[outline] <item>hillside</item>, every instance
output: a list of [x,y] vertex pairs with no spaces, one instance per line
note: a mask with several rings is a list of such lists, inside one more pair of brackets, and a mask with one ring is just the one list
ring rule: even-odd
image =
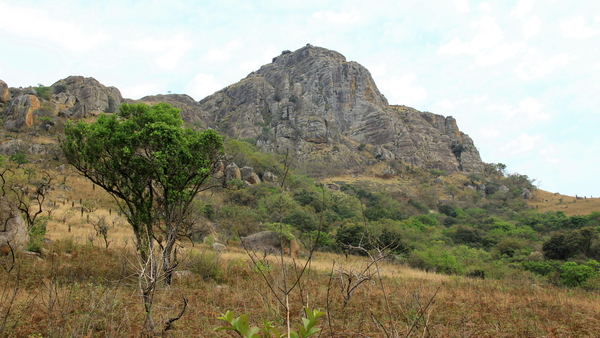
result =
[[[483,163],[472,140],[458,129],[457,121],[453,118],[420,111],[407,107],[391,105],[379,91],[368,70],[356,62],[348,62],[341,53],[310,45],[292,52],[286,51],[239,82],[231,85],[198,102],[186,95],[177,94],[150,96],[139,100],[146,103],[167,102],[181,109],[183,119],[191,125],[201,128],[212,128],[231,138],[252,141],[262,152],[289,153],[315,175],[326,166],[337,173],[350,171],[359,172],[374,163],[392,161],[422,168],[443,170],[449,173],[483,171]],[[12,88],[0,80],[0,108],[3,112],[4,129],[13,132],[25,132],[33,129],[59,132],[66,119],[80,119],[115,112],[121,103],[135,101],[123,98],[117,88],[104,86],[94,79],[77,76],[71,76],[48,87]]]
[[[387,103],[365,68],[333,51],[309,45],[296,51],[286,51],[244,79],[198,102],[186,95],[156,95],[137,101],[122,98],[118,90],[80,76],[67,77],[49,87],[11,88],[0,81],[0,109],[3,113],[0,170],[4,231],[0,231],[0,288],[0,335],[19,337],[106,336],[217,336],[211,329],[224,324],[216,318],[228,310],[248,314],[253,325],[268,320],[281,329],[289,316],[298,323],[303,306],[327,312],[318,324],[325,336],[402,336],[445,337],[468,336],[592,336],[600,330],[600,198],[565,196],[539,190],[526,174],[506,173],[503,163],[483,163],[472,140],[458,129],[455,119]],[[198,194],[183,217],[173,260],[175,282],[163,288],[164,275],[151,258],[143,262],[136,253],[136,240],[126,210],[120,210],[114,198],[69,167],[58,142],[68,121],[95,122],[102,113],[115,114],[122,102],[143,105],[166,102],[181,109],[181,118],[168,106],[175,127],[168,134],[176,134],[183,119],[188,132],[212,128],[224,135],[224,155],[210,164],[212,188]],[[244,237],[263,231],[275,231],[278,244],[245,251],[240,246]],[[157,258],[164,250],[164,221],[146,222],[157,236],[147,236]],[[16,245],[6,225],[18,223],[20,215],[30,237]],[[156,153],[139,145],[122,148],[136,160],[144,160]],[[299,246],[298,261],[282,255],[284,239]],[[131,167],[119,164],[117,168],[127,176]],[[165,162],[168,168],[179,168],[177,163]]]

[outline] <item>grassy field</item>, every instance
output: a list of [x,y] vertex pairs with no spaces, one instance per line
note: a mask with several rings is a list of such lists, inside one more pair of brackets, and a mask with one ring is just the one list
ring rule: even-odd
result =
[[[321,337],[596,337],[600,331],[600,295],[596,292],[556,287],[542,282],[534,275],[521,271],[502,280],[485,280],[437,274],[413,269],[384,260],[375,262],[367,257],[346,256],[329,253],[316,253],[297,283],[296,278],[306,262],[306,253],[296,261],[258,254],[259,266],[254,264],[247,253],[234,243],[229,244],[226,252],[215,252],[211,245],[188,242],[178,247],[179,266],[173,285],[156,289],[152,313],[156,332],[165,337],[234,337],[226,332],[215,333],[211,329],[225,324],[216,318],[228,310],[248,314],[253,325],[269,320],[282,330],[285,326],[286,311],[284,305],[288,303],[293,327],[301,321],[300,311],[305,307],[326,312],[320,321]],[[4,270],[0,277],[0,337],[135,337],[146,335],[144,328],[145,313],[140,296],[138,275],[142,267],[134,254],[133,235],[124,218],[119,215],[112,198],[80,176],[69,175],[65,187],[57,187],[52,193],[47,236],[54,243],[46,245],[41,256],[19,254],[13,262],[9,256],[0,258]],[[569,215],[587,214],[600,209],[600,198],[580,199],[537,190],[530,204],[539,211],[562,211]],[[332,179],[328,183],[357,183],[385,189],[413,189],[398,178],[388,179],[366,175],[361,177],[346,176]],[[108,226],[107,243],[97,233],[92,224],[103,217]],[[188,304],[183,316],[167,331],[163,331],[167,321],[180,313],[185,298]]]
[[[288,293],[292,323],[299,323],[301,308],[306,307],[327,312],[320,322],[323,337],[386,337],[391,335],[421,337],[596,337],[600,329],[600,296],[595,293],[534,284],[535,280],[520,276],[501,281],[474,279],[428,273],[385,262],[374,264],[366,257],[346,257],[327,253],[317,253],[297,285],[291,288],[305,257],[294,262],[286,258],[282,266],[279,256],[266,256],[260,266],[274,289],[269,288],[259,269],[253,265],[247,253],[235,246],[230,246],[228,252],[216,253],[207,244],[180,247],[181,271],[172,286],[156,290],[153,313],[158,332],[162,330],[166,321],[180,313],[184,296],[189,303],[185,313],[164,336],[183,337],[228,337],[227,333],[213,333],[212,329],[223,324],[216,318],[227,310],[248,314],[253,324],[258,325],[265,319],[283,329],[286,312],[281,303],[285,303],[284,290]],[[140,267],[130,249],[113,245],[108,249],[91,242],[79,243],[70,237],[64,236],[53,244],[42,258],[21,255],[14,270],[1,276],[0,317],[3,321],[3,335],[9,337],[132,337],[143,335],[144,313],[139,294],[137,276]],[[356,288],[350,294],[348,285]]]

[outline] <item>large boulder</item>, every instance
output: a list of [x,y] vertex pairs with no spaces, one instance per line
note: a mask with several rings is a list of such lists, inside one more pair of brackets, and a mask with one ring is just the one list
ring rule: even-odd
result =
[[53,99],[59,106],[63,107],[60,111],[60,115],[69,118],[73,117],[77,118],[87,116],[88,114],[109,113],[117,112],[120,105],[124,100],[119,90],[114,87],[106,87],[93,78],[88,78],[81,76],[71,76],[58,81],[51,86],[53,94]]
[[9,101],[11,99],[11,95],[7,85],[4,81],[0,80],[0,103],[4,103]]
[[257,184],[261,182],[259,176],[255,173],[254,169],[248,166],[245,166],[240,169],[241,174],[241,178],[242,180],[247,182],[250,184]]
[[268,254],[281,254],[282,252],[289,255],[293,258],[297,258],[299,247],[295,238],[286,236],[273,231],[262,231],[243,238],[241,240],[241,246],[247,250],[256,251],[262,251]]
[[29,94],[22,94],[10,101],[5,111],[5,128],[11,131],[18,131],[21,127],[26,126],[30,127],[33,126],[34,117],[33,113],[40,108],[40,100],[35,95]]
[[226,181],[238,180],[242,180],[241,172],[239,168],[236,164],[232,162],[226,168],[226,174],[225,172]]
[[4,250],[4,248],[12,247],[15,250],[23,250],[29,239],[27,228],[25,222],[18,209],[10,201],[3,197],[0,197],[0,250]]

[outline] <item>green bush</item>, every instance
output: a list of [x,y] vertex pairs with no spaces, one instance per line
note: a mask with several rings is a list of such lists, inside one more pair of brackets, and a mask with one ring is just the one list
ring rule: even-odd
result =
[[39,84],[38,87],[36,87],[32,88],[36,91],[37,95],[38,96],[46,100],[50,100],[51,98],[51,87],[46,87],[41,84]]
[[549,261],[536,262],[534,261],[527,261],[521,262],[521,264],[525,270],[533,272],[540,275],[546,276],[552,273],[560,270],[560,262],[551,260]]
[[215,252],[211,252],[205,251],[200,253],[191,251],[184,265],[188,269],[192,272],[200,276],[205,279],[210,279],[214,280],[218,282],[222,281],[223,276],[223,272],[220,265],[220,260],[219,255]]
[[47,221],[47,217],[40,217],[35,220],[34,224],[29,231],[29,241],[27,245],[27,251],[40,252],[43,244],[43,240],[45,236],[46,232]]
[[565,285],[574,287],[579,286],[586,282],[589,278],[597,276],[598,272],[592,267],[587,265],[579,265],[574,262],[566,262],[560,268],[562,280]]
[[21,151],[19,151],[14,154],[10,155],[9,158],[10,161],[19,164],[17,165],[25,164],[29,163],[29,162],[26,157],[26,155]]

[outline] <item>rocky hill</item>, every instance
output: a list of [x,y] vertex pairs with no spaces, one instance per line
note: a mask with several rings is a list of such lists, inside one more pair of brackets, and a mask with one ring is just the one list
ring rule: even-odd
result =
[[[368,70],[356,62],[349,61],[340,53],[323,48],[308,45],[293,52],[286,51],[242,80],[223,89],[197,102],[188,95],[160,95],[144,97],[139,101],[148,103],[167,102],[182,109],[182,118],[193,125],[215,129],[229,137],[250,141],[266,152],[290,152],[298,162],[307,164],[329,162],[348,168],[373,164],[379,161],[392,161],[423,168],[444,170],[449,173],[463,172],[482,172],[484,165],[472,140],[459,130],[455,118],[419,111],[408,107],[391,105],[379,91]],[[39,87],[23,89],[10,88],[0,80],[0,109],[5,129],[14,131],[37,126],[47,130],[69,118],[79,118],[100,113],[113,113],[124,100],[117,88],[104,86],[94,79],[71,76],[43,89]]]

